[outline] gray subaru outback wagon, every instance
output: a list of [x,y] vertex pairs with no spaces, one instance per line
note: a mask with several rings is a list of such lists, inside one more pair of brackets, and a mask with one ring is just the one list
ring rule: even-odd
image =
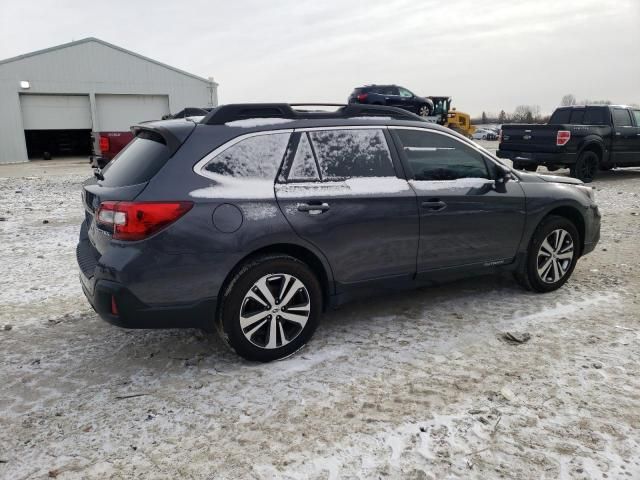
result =
[[569,279],[579,257],[593,250],[600,236],[600,215],[591,189],[573,178],[538,175],[513,171],[481,147],[446,128],[431,124],[408,112],[391,107],[349,105],[327,112],[286,104],[237,104],[218,107],[204,117],[153,122],[135,126],[135,139],[106,167],[83,185],[84,220],[77,249],[83,292],[100,316],[115,325],[132,328],[190,327],[215,328],[236,352],[249,360],[268,361],[291,355],[310,339],[324,310],[354,298],[386,290],[408,288],[479,274],[510,270],[525,287],[541,293],[557,289]]

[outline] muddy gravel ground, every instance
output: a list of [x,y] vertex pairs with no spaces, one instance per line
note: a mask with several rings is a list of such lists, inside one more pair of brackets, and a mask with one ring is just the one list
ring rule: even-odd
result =
[[[91,173],[85,163],[52,162],[0,168],[0,478],[132,478],[299,479],[588,478],[640,478],[640,254],[640,169],[605,172],[594,184],[603,215],[602,239],[595,252],[580,260],[571,280],[560,290],[543,296],[523,291],[508,276],[478,278],[438,287],[374,298],[327,313],[311,344],[292,358],[269,364],[247,363],[225,349],[216,336],[195,331],[127,331],[104,323],[88,306],[78,284],[74,247],[81,218],[80,182]],[[514,345],[501,339],[504,332],[526,332],[532,336],[528,342]]]

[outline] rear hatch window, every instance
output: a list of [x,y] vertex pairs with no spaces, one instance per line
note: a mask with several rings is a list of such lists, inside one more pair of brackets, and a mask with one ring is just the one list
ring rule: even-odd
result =
[[154,132],[143,130],[109,163],[102,172],[104,178],[99,185],[106,187],[118,187],[138,184],[148,182],[164,165],[170,157],[170,152],[162,136]]

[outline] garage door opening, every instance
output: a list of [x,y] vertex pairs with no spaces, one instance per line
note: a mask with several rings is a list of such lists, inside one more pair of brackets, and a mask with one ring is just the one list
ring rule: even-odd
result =
[[25,138],[27,149],[28,158],[31,160],[81,156],[88,157],[91,153],[91,129],[73,129],[69,130],[25,130]]

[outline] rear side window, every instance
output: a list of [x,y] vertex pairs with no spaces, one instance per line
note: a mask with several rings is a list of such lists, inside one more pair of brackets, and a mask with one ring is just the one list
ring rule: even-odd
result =
[[574,109],[571,113],[570,119],[569,122],[571,124],[582,124],[585,114],[585,110],[583,109]]
[[322,180],[338,180],[355,177],[375,177],[396,176],[389,151],[383,131],[378,129],[351,129],[349,130],[338,130],[316,131],[309,132],[309,136],[318,161]]
[[480,153],[461,142],[449,136],[427,132],[412,130],[395,130],[401,146],[415,180],[435,181],[440,180],[454,180],[464,178],[490,178],[485,161]]
[[290,181],[310,181],[319,180],[319,176],[315,160],[307,134],[302,132],[297,151],[292,163],[288,178]]
[[171,155],[163,139],[159,134],[147,131],[142,131],[119,153],[113,159],[102,172],[104,179],[99,185],[113,187],[133,185],[147,182],[163,167]]
[[607,115],[608,109],[600,107],[589,107],[591,108],[586,108],[586,110],[583,122],[586,125],[603,125],[608,124]]
[[631,116],[628,110],[624,109],[613,109],[613,115],[614,125],[622,127],[628,126],[632,126]]
[[210,173],[242,178],[275,179],[285,152],[291,133],[277,133],[254,136],[243,139],[236,143],[217,155],[203,168]]
[[568,109],[556,109],[549,121],[550,124],[568,124],[571,114],[572,109]]

